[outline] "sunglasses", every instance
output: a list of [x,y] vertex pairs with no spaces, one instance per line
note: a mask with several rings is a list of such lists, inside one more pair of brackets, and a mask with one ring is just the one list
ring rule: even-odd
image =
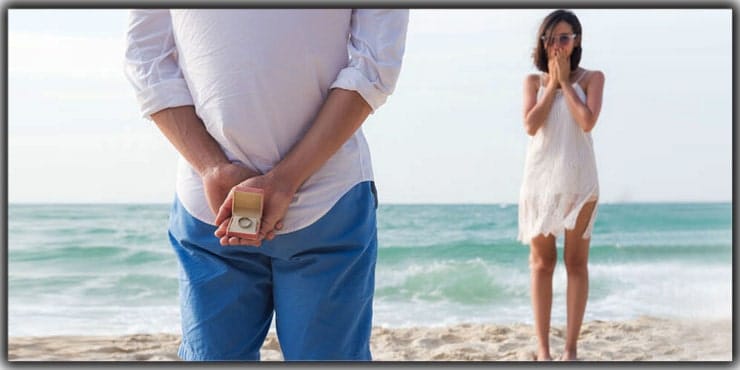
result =
[[557,43],[561,46],[566,46],[577,37],[577,34],[563,34],[551,37],[543,36],[542,35],[541,39],[545,45],[551,45]]

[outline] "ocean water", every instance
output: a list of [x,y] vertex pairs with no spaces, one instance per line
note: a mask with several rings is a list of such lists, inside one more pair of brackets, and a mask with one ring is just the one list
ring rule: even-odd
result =
[[[177,291],[177,261],[167,239],[168,205],[10,205],[8,212],[8,324],[9,336],[75,334],[120,334],[158,332],[179,333],[179,313]],[[467,322],[490,323],[532,323],[529,288],[528,248],[517,241],[517,205],[380,205],[378,212],[379,249],[377,266],[374,324],[385,326],[436,326]],[[589,258],[590,292],[585,320],[619,320],[645,315],[691,319],[731,317],[732,277],[732,203],[696,203],[692,204],[601,204],[596,221]],[[558,240],[559,259],[554,278],[553,324],[565,323],[566,274],[562,260],[562,240]]]

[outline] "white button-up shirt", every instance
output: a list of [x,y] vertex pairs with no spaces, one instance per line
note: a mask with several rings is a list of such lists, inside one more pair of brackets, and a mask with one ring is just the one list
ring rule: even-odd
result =
[[[408,21],[408,10],[278,9],[192,9],[187,10],[133,10],[130,14],[125,63],[126,75],[133,85],[144,117],[169,107],[193,105],[209,133],[219,144],[229,159],[261,173],[271,170],[304,135],[332,87],[357,91],[375,111],[393,91],[400,71]],[[355,184],[373,179],[369,148],[360,128],[298,191],[285,216],[282,234],[307,227],[320,218]],[[183,206],[197,219],[213,225],[215,216],[207,205],[201,178],[181,156],[178,167],[176,193]]]

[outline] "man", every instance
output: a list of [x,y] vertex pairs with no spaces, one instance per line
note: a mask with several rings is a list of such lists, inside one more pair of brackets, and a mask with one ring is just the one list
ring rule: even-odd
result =
[[[375,212],[377,202],[368,147],[360,127],[367,116],[384,103],[393,90],[400,71],[408,19],[408,10],[319,10],[195,9],[191,10],[132,10],[127,36],[126,73],[135,88],[144,117],[152,119],[180,154],[175,200],[170,217],[169,237],[180,263],[180,295],[183,337],[178,356],[186,360],[256,360],[275,312],[277,332],[285,360],[371,360],[369,346],[377,246]],[[264,208],[258,237],[250,240],[226,236],[225,229],[231,215],[232,189],[263,188]]]

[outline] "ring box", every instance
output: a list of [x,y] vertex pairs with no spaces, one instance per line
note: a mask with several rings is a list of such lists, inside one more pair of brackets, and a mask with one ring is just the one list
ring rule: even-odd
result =
[[[256,188],[246,188],[246,191],[234,191],[232,203],[232,215],[227,232],[227,236],[232,236],[250,239],[256,239],[261,225],[260,222],[263,210],[263,190]],[[240,226],[239,220],[244,217],[249,218],[252,222],[247,222],[247,227]]]

